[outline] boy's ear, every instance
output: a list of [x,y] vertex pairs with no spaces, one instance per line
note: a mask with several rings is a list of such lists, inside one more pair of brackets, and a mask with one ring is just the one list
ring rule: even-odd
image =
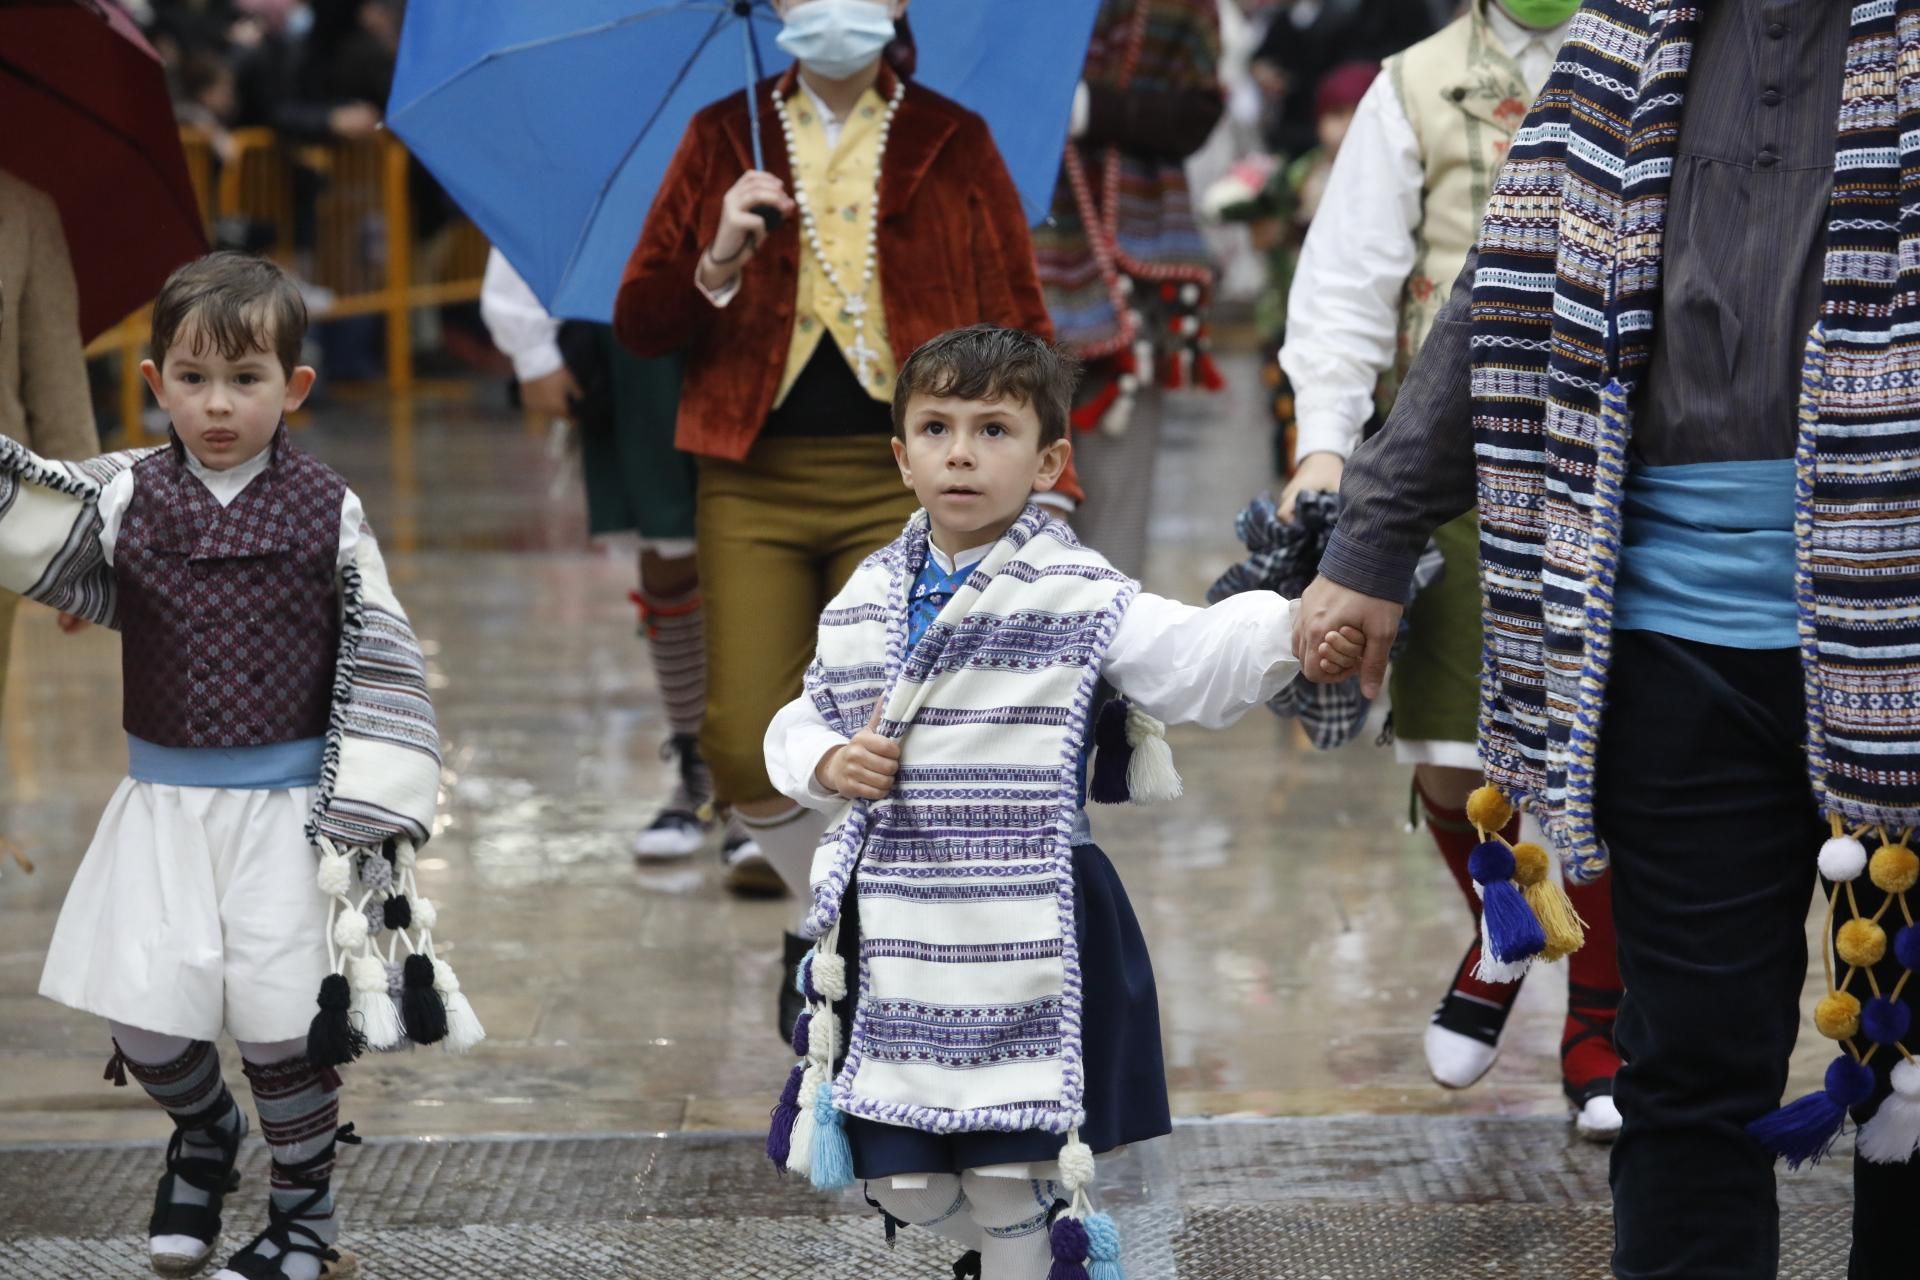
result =
[[913,484],[906,448],[903,441],[896,435],[891,438],[892,450],[904,484],[911,489]]
[[161,370],[153,360],[147,359],[142,361],[139,367],[142,375],[160,408],[166,410],[166,398],[163,388],[164,384]]
[[1066,470],[1073,448],[1071,438],[1062,438],[1041,449],[1039,469],[1035,476],[1032,487],[1035,492],[1051,491],[1057,484]]
[[317,377],[316,371],[313,367],[301,365],[295,368],[288,379],[283,408],[284,412],[289,414],[298,410],[310,393]]

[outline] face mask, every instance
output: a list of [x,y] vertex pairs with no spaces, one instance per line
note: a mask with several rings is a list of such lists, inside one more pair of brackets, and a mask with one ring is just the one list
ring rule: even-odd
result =
[[1519,23],[1534,30],[1550,30],[1570,20],[1580,7],[1581,0],[1498,0],[1500,7]]
[[896,34],[889,6],[867,0],[810,0],[787,13],[777,44],[809,69],[828,79],[845,79],[869,67]]

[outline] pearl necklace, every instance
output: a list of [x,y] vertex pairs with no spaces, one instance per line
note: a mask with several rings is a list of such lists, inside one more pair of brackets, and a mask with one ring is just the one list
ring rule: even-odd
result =
[[[856,325],[856,342],[846,354],[855,362],[857,378],[863,387],[869,386],[879,352],[867,344],[867,295],[877,274],[878,202],[878,181],[869,217],[863,276],[858,289],[848,289],[827,256],[807,191],[801,180],[793,125],[784,95],[774,94],[775,106],[786,144],[793,184],[793,199],[800,213],[801,227],[813,256],[828,282],[843,298],[842,316]],[[890,130],[906,89],[905,79],[898,79],[879,129],[876,159],[876,174],[883,172],[884,158]]]

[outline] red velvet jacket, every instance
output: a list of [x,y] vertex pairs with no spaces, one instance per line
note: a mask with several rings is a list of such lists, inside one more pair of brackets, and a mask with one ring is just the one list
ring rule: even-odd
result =
[[[686,452],[738,461],[746,456],[774,404],[792,341],[801,239],[793,222],[775,233],[744,269],[739,290],[726,308],[715,308],[693,283],[699,260],[719,222],[723,195],[753,163],[745,91],[701,110],[693,119],[667,172],[626,270],[615,308],[615,333],[628,348],[645,358],[685,351],[687,358],[677,426],[677,446]],[[948,330],[984,321],[1052,336],[1021,202],[985,122],[964,107],[911,82],[889,132],[880,187],[880,277],[891,345],[900,364],[922,343]],[[767,169],[791,188],[791,170],[774,107],[774,94],[792,92],[792,70],[758,85]],[[893,74],[883,67],[877,89],[884,99],[894,91]],[[1070,474],[1061,489],[1081,497]]]

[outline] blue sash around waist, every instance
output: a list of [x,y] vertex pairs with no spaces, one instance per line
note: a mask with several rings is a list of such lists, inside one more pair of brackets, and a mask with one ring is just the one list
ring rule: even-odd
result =
[[1622,549],[1615,592],[1615,629],[1653,632],[1717,646],[1751,650],[1796,648],[1799,644],[1795,596],[1794,461],[1785,459],[1634,468],[1629,474],[1624,497]]
[[318,737],[257,746],[230,748],[186,748],[163,746],[129,735],[129,776],[136,781],[164,785],[247,790],[276,790],[319,785],[326,739]]

